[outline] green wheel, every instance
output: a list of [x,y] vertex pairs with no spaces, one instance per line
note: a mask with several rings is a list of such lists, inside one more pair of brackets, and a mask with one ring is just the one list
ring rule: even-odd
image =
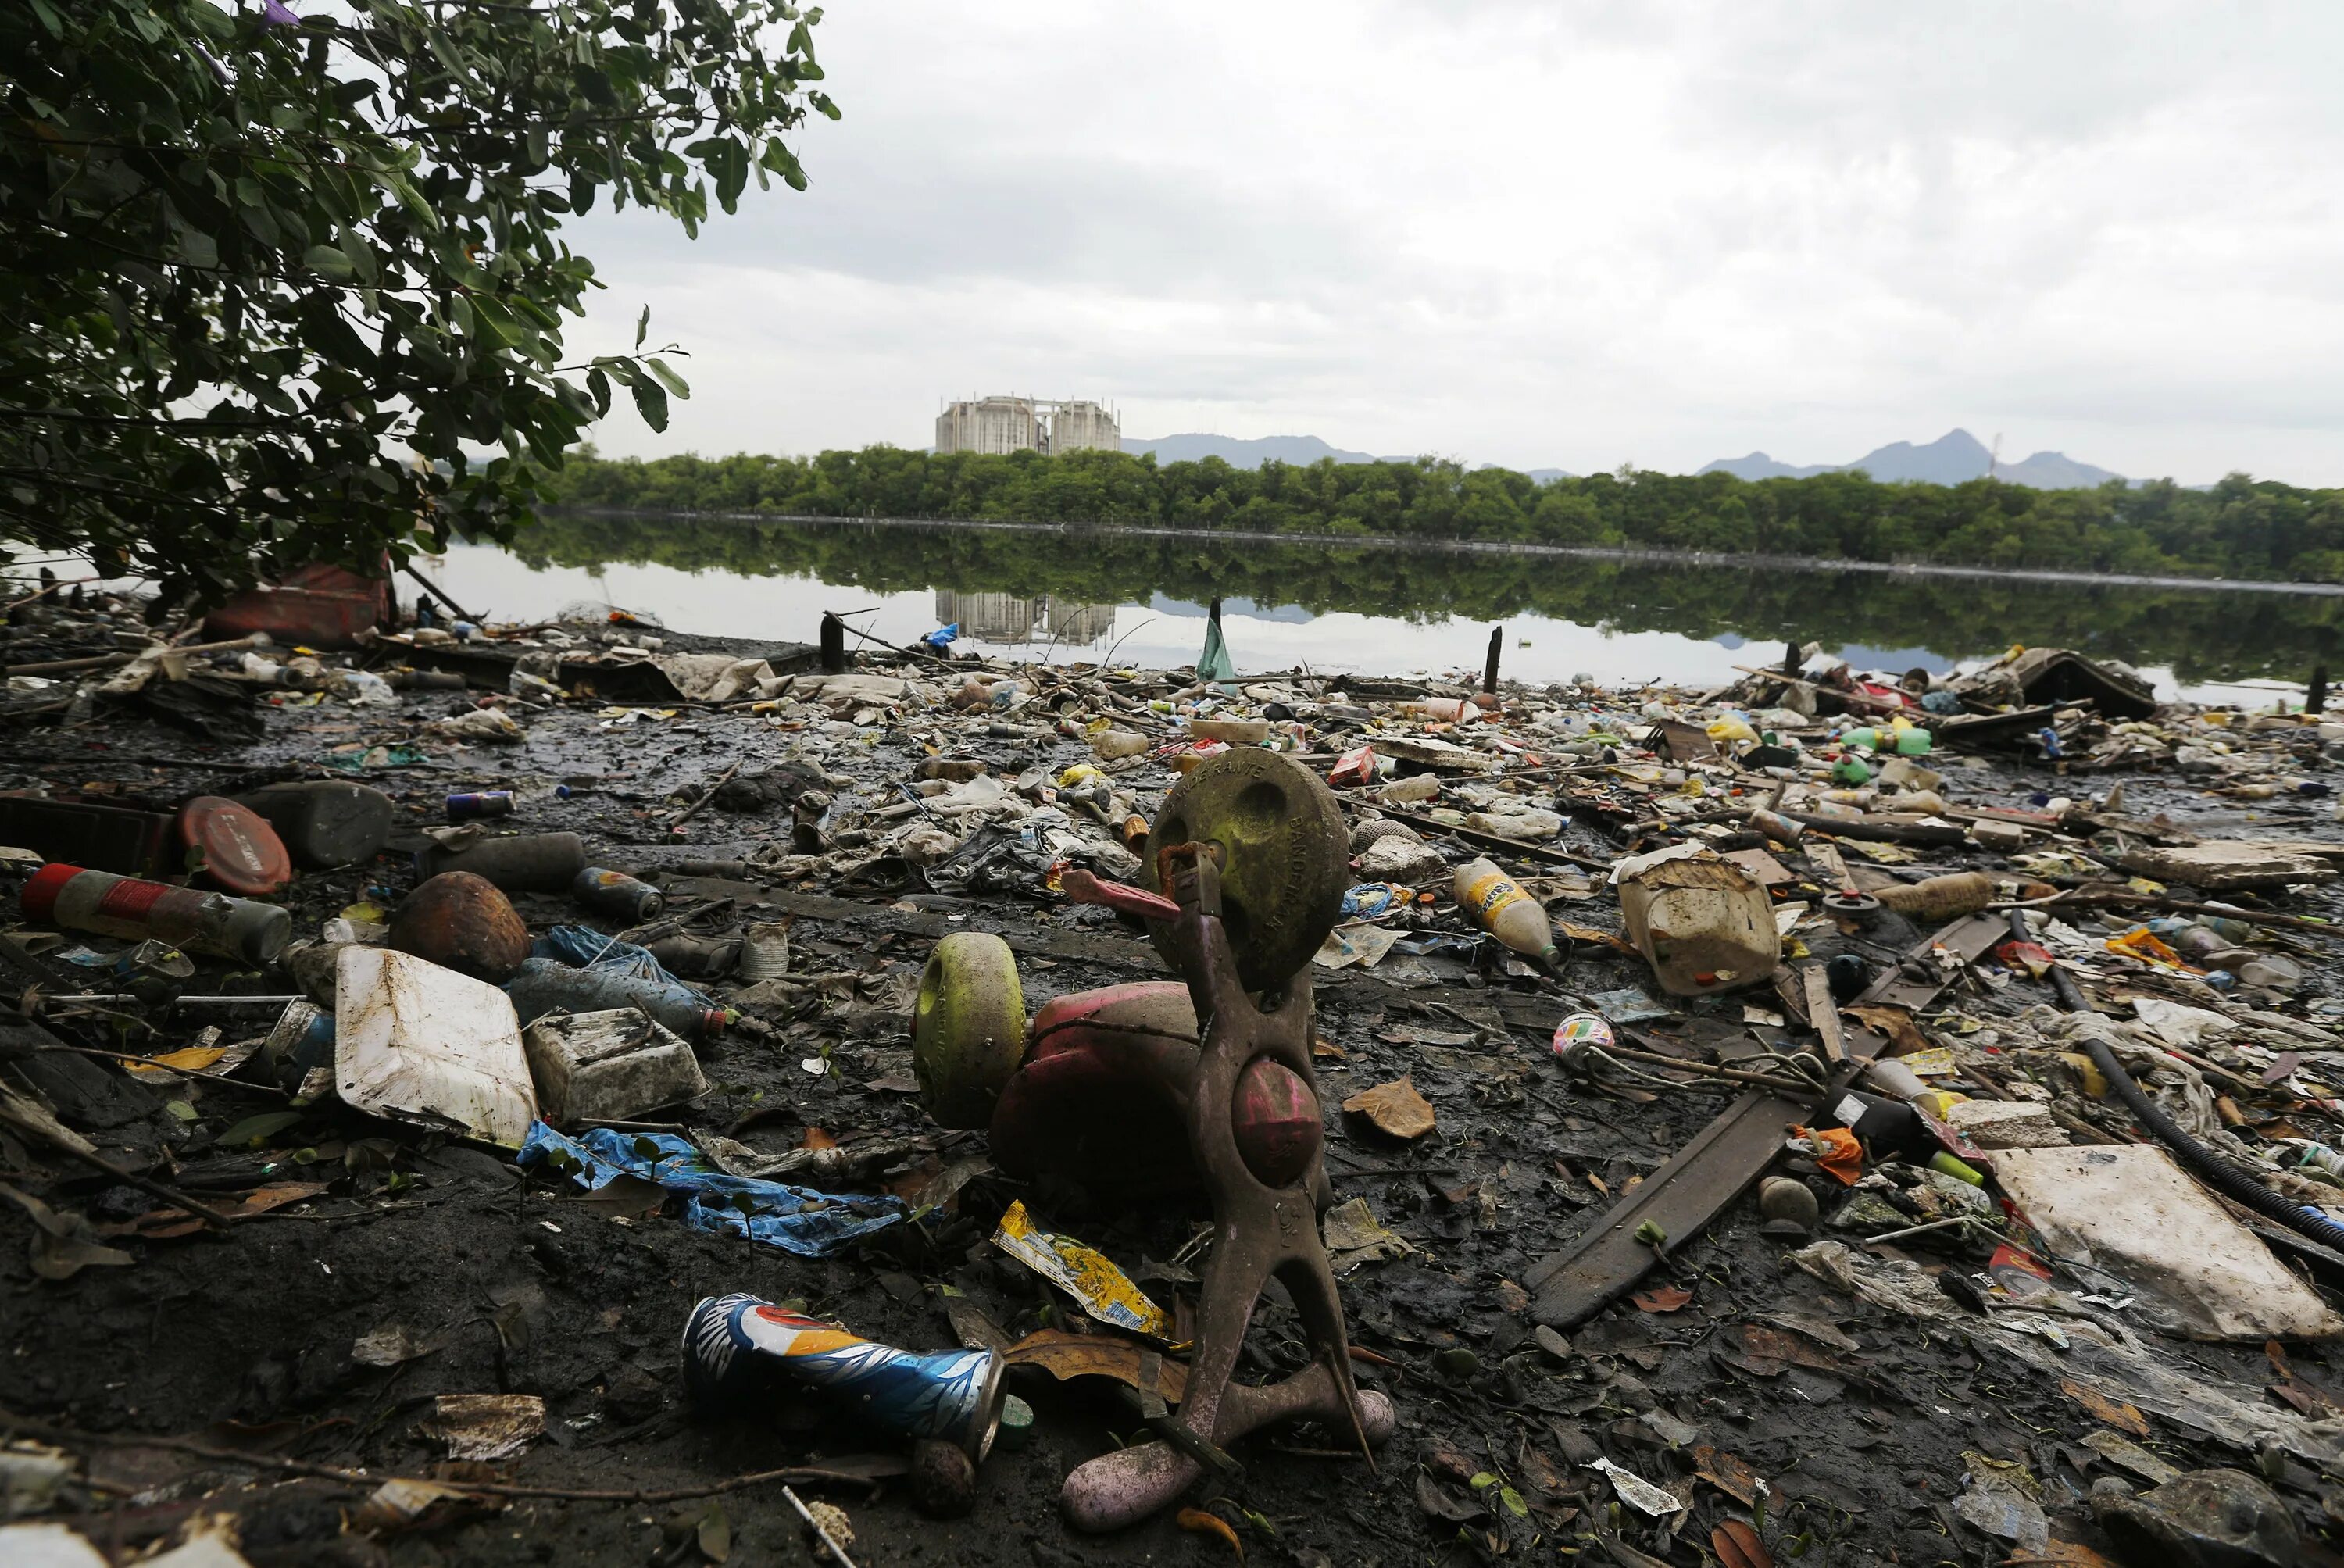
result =
[[1026,1044],[1026,1024],[1021,985],[1012,951],[1000,937],[984,932],[959,932],[943,937],[932,952],[920,981],[913,1027],[915,1073],[926,1109],[941,1126],[955,1128],[982,1128],[989,1126],[996,1099],[1022,1062]]
[[[1254,992],[1266,989],[1294,975],[1311,960],[1339,916],[1342,896],[1349,883],[1348,832],[1334,795],[1313,772],[1282,754],[1248,746],[1212,757],[1191,772],[1170,792],[1149,833],[1147,850],[1154,874],[1158,849],[1187,842],[1211,843],[1220,848],[1223,913],[1242,986]],[[1168,927],[1150,927],[1159,951],[1171,959]]]

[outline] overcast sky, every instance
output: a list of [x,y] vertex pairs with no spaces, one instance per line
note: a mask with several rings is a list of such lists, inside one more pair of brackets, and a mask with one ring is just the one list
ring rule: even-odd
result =
[[2046,448],[2127,473],[2206,481],[2233,468],[2301,482],[2344,483],[2343,5],[2230,5],[1510,4],[1500,0],[1191,7],[1043,0],[1010,6],[841,0],[814,32],[843,122],[813,121],[797,139],[812,190],[756,192],[691,242],[672,224],[599,217],[573,233],[611,288],[572,346],[622,349],[645,302],[658,339],[683,343],[695,395],[656,436],[623,404],[593,436],[608,453],[775,451],[930,441],[939,398],[1010,390],[1113,402],[1127,436],[1317,434],[1341,447],[1532,467],[1685,469],[1759,448],[1790,462],[1845,461],[1881,443],[1965,427],[2014,459]]

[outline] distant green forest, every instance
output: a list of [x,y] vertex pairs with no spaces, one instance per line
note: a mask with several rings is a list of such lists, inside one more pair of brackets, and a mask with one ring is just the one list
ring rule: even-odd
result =
[[2344,489],[2309,489],[2235,475],[2203,491],[2163,481],[2050,491],[1983,479],[1955,486],[1877,482],[1859,471],[1750,481],[1723,472],[1686,477],[1639,470],[1540,482],[1518,472],[1433,460],[1236,468],[1217,459],[1158,465],[1152,457],[1105,451],[933,454],[884,446],[799,458],[747,455],[609,460],[583,448],[551,476],[556,506],[676,513],[723,511],[1161,525],[1338,537],[1376,535],[1426,541],[1487,541],[2095,572],[2344,582]]

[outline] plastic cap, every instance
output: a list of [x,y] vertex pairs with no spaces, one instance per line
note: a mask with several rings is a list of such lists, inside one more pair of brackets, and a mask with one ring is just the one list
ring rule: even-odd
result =
[[26,919],[45,923],[51,919],[56,899],[66,883],[84,873],[85,868],[63,863],[51,863],[42,866],[20,889],[20,911]]
[[229,893],[249,897],[274,895],[292,880],[293,871],[289,855],[274,828],[255,812],[222,796],[197,796],[183,805],[178,820],[182,843],[200,852],[202,875]]

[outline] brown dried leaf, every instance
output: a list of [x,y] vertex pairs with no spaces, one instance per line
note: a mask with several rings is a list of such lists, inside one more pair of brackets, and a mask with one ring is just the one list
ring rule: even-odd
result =
[[1773,1568],[1773,1559],[1753,1528],[1749,1523],[1737,1520],[1730,1520],[1713,1530],[1710,1545],[1724,1568]]
[[1681,1310],[1693,1300],[1693,1291],[1678,1286],[1663,1286],[1651,1290],[1635,1293],[1632,1298],[1633,1304],[1642,1310],[1653,1313],[1671,1313]]
[[2061,1390],[2104,1424],[2143,1438],[2150,1436],[2150,1426],[2142,1411],[2132,1404],[2113,1399],[2071,1379],[2062,1379]]
[[1244,1561],[1244,1548],[1234,1530],[1227,1522],[1205,1510],[1184,1506],[1176,1516],[1176,1522],[1185,1531],[1217,1535],[1226,1543],[1240,1563]]
[[1342,1103],[1344,1111],[1363,1116],[1386,1135],[1401,1139],[1416,1138],[1432,1131],[1437,1123],[1433,1108],[1416,1089],[1409,1077],[1367,1088]]
[[1710,1445],[1698,1445],[1693,1450],[1696,1476],[1709,1482],[1746,1507],[1755,1507],[1759,1477],[1754,1470],[1736,1456]]
[[1894,1047],[1894,1055],[1929,1049],[1932,1044],[1916,1024],[1910,1009],[1887,1006],[1865,1006],[1843,1008],[1846,1016],[1858,1019],[1888,1037]]
[[2009,1568],[2120,1568],[2115,1561],[2081,1543],[2053,1539],[2038,1549],[2021,1548],[2004,1562]]
[[[1085,1376],[1107,1376],[1134,1388],[1140,1388],[1141,1364],[1148,1348],[1134,1340],[1103,1335],[1076,1334],[1047,1329],[1032,1334],[1003,1352],[1006,1364],[1038,1366],[1061,1381]],[[1157,1389],[1167,1404],[1177,1404],[1185,1395],[1187,1370],[1186,1364],[1166,1358],[1161,1362]]]

